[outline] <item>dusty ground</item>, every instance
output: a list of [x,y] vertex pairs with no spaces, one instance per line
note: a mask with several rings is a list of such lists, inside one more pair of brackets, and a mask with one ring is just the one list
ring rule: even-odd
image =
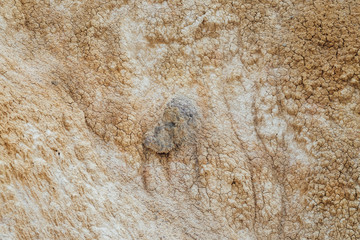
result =
[[0,239],[342,239],[360,239],[360,4],[359,0],[339,1],[265,1],[143,1],[3,0],[0,6]]

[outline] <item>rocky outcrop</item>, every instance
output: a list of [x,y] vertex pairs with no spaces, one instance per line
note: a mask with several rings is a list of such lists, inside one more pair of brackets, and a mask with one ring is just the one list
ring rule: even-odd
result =
[[0,239],[359,239],[360,169],[360,78],[359,5],[357,1],[154,1],[72,1],[4,0],[0,5]]

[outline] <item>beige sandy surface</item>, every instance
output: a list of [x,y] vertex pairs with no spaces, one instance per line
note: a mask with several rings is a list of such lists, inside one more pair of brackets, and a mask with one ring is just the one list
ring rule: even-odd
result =
[[185,1],[31,0],[2,0],[0,4],[0,239],[255,239],[360,239],[360,4],[359,0],[339,1],[266,0],[262,1]]

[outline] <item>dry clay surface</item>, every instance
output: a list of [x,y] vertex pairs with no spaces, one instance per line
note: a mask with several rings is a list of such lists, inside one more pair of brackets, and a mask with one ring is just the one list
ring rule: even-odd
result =
[[305,1],[293,0],[213,1],[205,0],[131,1],[87,0],[1,0],[0,5],[0,239],[281,239],[360,239],[360,20],[360,1],[325,0]]

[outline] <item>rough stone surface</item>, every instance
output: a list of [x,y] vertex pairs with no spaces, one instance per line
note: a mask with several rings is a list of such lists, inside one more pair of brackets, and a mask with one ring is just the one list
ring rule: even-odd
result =
[[269,1],[176,0],[122,1],[96,0],[2,0],[0,4],[0,239],[342,239],[360,239],[360,4],[359,0]]

